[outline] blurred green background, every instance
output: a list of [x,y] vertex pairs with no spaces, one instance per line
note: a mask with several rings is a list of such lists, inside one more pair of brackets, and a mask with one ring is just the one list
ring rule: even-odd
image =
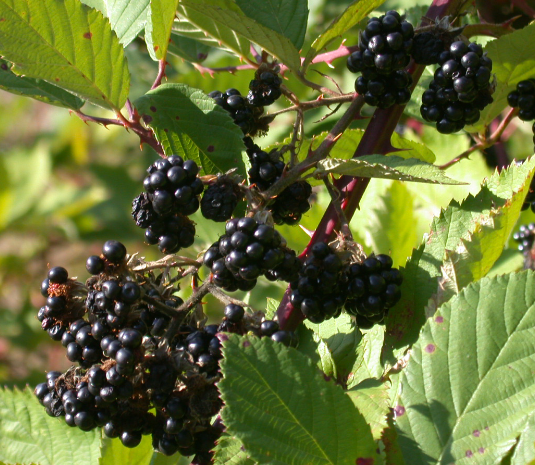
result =
[[[36,319],[37,310],[45,303],[38,289],[50,266],[62,265],[82,282],[89,276],[85,269],[85,259],[90,255],[99,253],[104,241],[114,239],[122,241],[130,253],[138,252],[149,260],[161,257],[157,249],[143,244],[143,231],[136,227],[130,216],[131,201],[141,190],[145,169],[156,160],[156,154],[147,146],[141,150],[136,136],[118,127],[87,124],[66,110],[0,91],[0,382],[8,386],[29,384],[34,385],[43,380],[45,370],[64,370],[70,365],[60,344],[51,341]],[[363,243],[367,252],[392,253],[397,266],[402,265],[426,232],[433,217],[454,198],[461,200],[470,192],[475,193],[482,179],[492,173],[481,153],[476,153],[470,158],[447,171],[451,177],[468,182],[468,186],[440,186],[373,180],[352,223],[356,239]],[[176,56],[169,56],[168,81],[185,83],[208,92],[234,87],[246,94],[253,70],[203,76],[189,63]],[[443,136],[416,120],[403,119],[397,130],[405,136],[427,144],[437,156],[437,165],[446,162],[469,147],[470,141],[466,134]],[[127,56],[132,77],[131,101],[149,90],[157,72],[157,64],[149,59],[142,40],[138,39],[127,48]],[[310,23],[304,49],[349,4],[348,0],[310,0]],[[311,67],[309,78],[325,85],[334,85],[314,70],[332,77],[344,92],[352,92],[355,77],[346,70],[344,58],[333,62],[334,68],[321,64]],[[514,133],[502,147],[510,158],[523,159],[534,152],[530,125],[515,120]],[[208,222],[197,213],[192,219],[197,223],[197,239],[194,247],[180,253],[194,258],[216,239],[223,226]],[[276,118],[271,126],[269,135],[256,141],[262,148],[280,141],[291,134],[294,113],[287,113]],[[331,128],[342,111],[318,123],[331,110],[323,108],[306,113],[305,130],[307,138]],[[249,296],[235,295],[248,299],[256,309],[265,309],[266,296],[279,299],[284,291],[284,285],[261,282]],[[313,209],[304,217],[302,224],[308,231],[315,228],[329,200],[322,190],[315,189]],[[409,16],[416,23],[428,1],[388,1],[381,10],[410,7]],[[301,251],[308,241],[307,233],[299,227],[280,227],[291,247]],[[218,67],[240,64],[234,57],[210,48],[203,66]],[[317,98],[317,94],[298,83],[290,74],[285,83],[302,101]],[[503,269],[512,269],[522,261],[511,242],[511,250],[504,255]],[[213,323],[221,316],[222,305],[207,298],[206,312]],[[102,110],[87,104],[82,111],[95,116],[114,117]],[[354,28],[345,38],[347,45],[356,45],[358,28]],[[290,104],[281,98],[269,111],[274,112]],[[533,213],[523,213],[522,222],[535,221]],[[352,127],[365,127],[367,119],[356,121]],[[363,115],[371,116],[371,110],[367,107]],[[186,294],[188,282],[182,286]],[[333,50],[342,42],[332,44]]]

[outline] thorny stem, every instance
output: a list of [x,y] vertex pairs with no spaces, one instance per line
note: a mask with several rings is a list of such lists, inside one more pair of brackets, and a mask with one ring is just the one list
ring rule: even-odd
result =
[[185,265],[194,267],[198,269],[203,264],[195,260],[184,257],[175,257],[178,259],[171,261],[166,261],[167,257],[162,258],[164,259],[154,262],[141,264],[136,266],[131,269],[134,271],[149,271],[155,269],[159,269],[176,267],[181,268]]
[[210,291],[212,295],[222,302],[227,305],[229,304],[233,304],[238,305],[242,307],[247,307],[252,309],[251,305],[237,299],[232,298],[215,286]]
[[334,146],[341,135],[349,126],[364,104],[364,98],[361,96],[356,96],[353,101],[344,114],[331,130],[317,149],[309,153],[309,156],[303,161],[290,170],[267,190],[260,194],[266,202],[277,195],[301,176],[305,172],[316,165],[318,161],[326,158],[330,151]]
[[[380,153],[384,154],[393,150],[390,141],[391,136],[403,112],[404,106],[395,105],[392,109],[384,110],[380,109],[376,110],[354,154],[354,158],[369,154]],[[357,178],[349,176],[343,176],[335,182],[335,188],[345,196],[340,206],[345,214],[349,222],[359,205],[361,199],[369,182],[369,178]],[[333,236],[339,221],[336,210],[331,202],[302,256],[305,256],[312,245],[317,242],[328,242]],[[278,320],[282,329],[293,330],[303,321],[304,317],[298,309],[294,309],[289,301],[289,287],[281,302],[277,311]],[[439,18],[449,15],[457,15],[469,0],[434,0],[426,14],[430,18]],[[413,89],[424,71],[424,66],[416,66],[412,71]]]
[[317,108],[324,106],[328,106],[334,104],[347,103],[353,100],[355,96],[355,93],[350,93],[346,94],[343,94],[337,97],[327,98],[321,97],[315,100],[305,102],[301,102],[300,104],[291,106],[269,114],[268,116],[273,117],[292,111],[302,111],[302,112]]
[[349,225],[348,221],[344,212],[341,207],[340,201],[341,193],[336,190],[330,181],[328,175],[327,175],[322,179],[332,200],[332,204],[334,207],[338,216],[338,219],[341,225],[340,229],[345,239],[353,241],[353,237]]
[[212,292],[215,287],[210,281],[207,281],[198,288],[194,292],[184,303],[174,310],[170,324],[164,336],[166,340],[170,341],[175,335],[179,326],[184,320],[195,305],[198,305],[207,294]]
[[452,166],[460,161],[469,157],[474,152],[478,150],[483,150],[493,145],[500,140],[503,133],[507,127],[516,116],[518,113],[518,109],[511,108],[494,132],[487,138],[478,138],[478,142],[462,153],[448,162],[438,167],[443,170]]
[[164,58],[163,60],[159,60],[158,71],[158,73],[154,82],[152,86],[151,85],[151,90],[155,89],[161,85],[163,79],[166,75],[165,74],[165,70],[167,63]]

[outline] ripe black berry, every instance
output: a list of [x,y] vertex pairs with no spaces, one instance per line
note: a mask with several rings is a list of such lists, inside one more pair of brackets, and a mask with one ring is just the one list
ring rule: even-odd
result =
[[490,82],[492,62],[483,52],[482,48],[477,44],[473,43],[467,44],[461,41],[452,43],[447,51],[441,53],[439,59],[441,66],[435,71],[434,79],[429,86],[429,90],[425,91],[422,97],[421,115],[427,121],[435,123],[437,130],[442,133],[447,134],[461,130],[467,124],[473,124],[477,122],[480,116],[480,111],[493,101],[491,95],[494,89]]
[[258,121],[263,112],[263,108],[252,106],[240,93],[237,89],[231,88],[224,92],[217,91],[211,91],[208,95],[213,98],[216,103],[228,112],[233,119],[236,125],[238,125],[244,134],[249,134],[253,135],[259,130],[265,129],[264,125],[260,124]]
[[253,80],[249,83],[249,92],[247,95],[247,100],[249,104],[255,107],[259,107],[271,105],[273,103],[281,96],[280,86],[282,82],[281,78],[272,70],[262,72]]
[[115,240],[108,240],[104,245],[102,251],[103,256],[113,264],[120,264],[126,257],[127,252],[125,246],[121,243]]
[[206,218],[217,222],[221,222],[229,220],[238,203],[243,197],[238,187],[233,181],[226,177],[221,177],[213,184],[208,187],[201,200],[201,209],[202,215]]
[[68,273],[66,269],[58,266],[50,269],[47,276],[50,283],[58,284],[62,284],[66,282],[68,278]]

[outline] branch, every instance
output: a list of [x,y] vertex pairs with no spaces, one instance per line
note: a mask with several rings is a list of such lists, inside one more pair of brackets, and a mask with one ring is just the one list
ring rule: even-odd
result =
[[116,125],[123,126],[123,122],[118,119],[112,119],[99,117],[88,115],[80,111],[71,110],[71,112],[77,115],[80,119],[86,123],[89,122],[93,122],[104,125],[106,127],[109,125]]
[[345,239],[349,240],[354,241],[349,225],[348,221],[339,201],[341,196],[340,192],[336,191],[336,190],[328,178],[328,174],[322,179],[332,200],[331,201],[335,209],[338,216],[338,219],[341,225],[341,231]]
[[483,150],[493,145],[500,140],[501,137],[506,128],[517,115],[519,110],[514,108],[511,108],[494,132],[487,138],[480,138],[477,143],[472,146],[464,152],[443,165],[438,167],[443,170],[452,166],[460,161],[469,157],[474,152],[478,150]]
[[275,117],[281,114],[286,113],[292,111],[306,111],[324,106],[328,106],[332,104],[347,103],[352,101],[355,97],[355,93],[349,93],[347,94],[342,94],[336,97],[325,98],[321,96],[317,99],[312,101],[302,102],[298,105],[294,105],[278,111],[267,114],[271,117]]
[[158,73],[154,82],[152,86],[151,85],[151,90],[155,89],[160,86],[163,79],[166,75],[165,74],[165,70],[167,63],[164,58],[163,60],[159,60],[158,71]]

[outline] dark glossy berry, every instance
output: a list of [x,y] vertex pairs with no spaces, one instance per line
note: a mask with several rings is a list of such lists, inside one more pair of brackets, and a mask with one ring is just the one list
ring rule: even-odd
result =
[[59,267],[54,267],[50,269],[47,276],[50,283],[59,284],[63,284],[67,281],[68,277],[68,273],[66,269],[58,266]]
[[120,264],[126,257],[127,252],[125,246],[121,243],[117,241],[113,240],[108,240],[104,245],[102,250],[103,256],[107,259],[112,263],[116,264]]
[[93,275],[96,275],[104,271],[105,264],[103,260],[98,256],[94,255],[89,257],[88,258],[86,262],[86,268],[89,273]]

